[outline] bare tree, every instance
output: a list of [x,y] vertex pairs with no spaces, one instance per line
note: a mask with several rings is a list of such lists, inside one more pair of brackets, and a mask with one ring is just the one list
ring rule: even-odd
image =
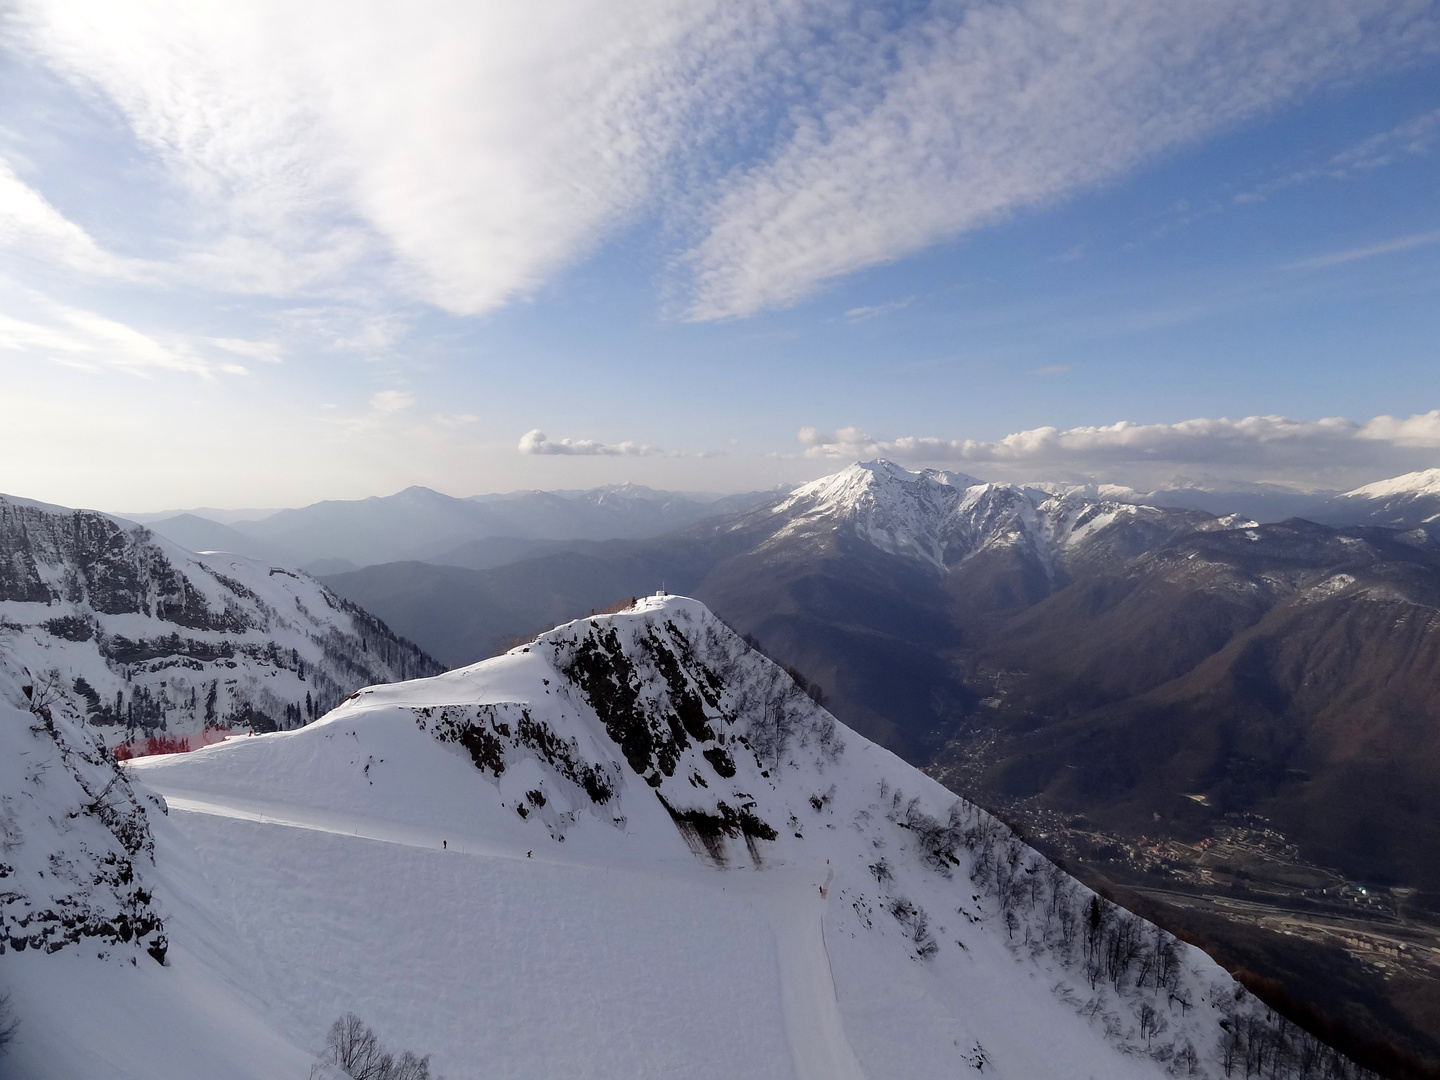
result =
[[1139,1021],[1141,1037],[1145,1038],[1147,1048],[1150,1044],[1152,1036],[1156,1033],[1158,1014],[1150,1003],[1146,1002],[1141,1005],[1139,1012]]
[[18,1019],[14,1017],[9,994],[0,995],[0,1052],[4,1051],[15,1036],[19,1023]]
[[348,1012],[333,1024],[327,1036],[326,1045],[329,1058],[353,1080],[382,1080],[392,1064],[390,1056],[384,1052],[374,1031],[352,1012]]
[[395,1063],[385,1080],[429,1080],[429,1055],[421,1058],[406,1050]]
[[397,1059],[381,1045],[374,1031],[351,1011],[334,1022],[327,1035],[325,1063],[334,1065],[352,1080],[429,1080],[429,1056],[419,1057],[407,1050]]

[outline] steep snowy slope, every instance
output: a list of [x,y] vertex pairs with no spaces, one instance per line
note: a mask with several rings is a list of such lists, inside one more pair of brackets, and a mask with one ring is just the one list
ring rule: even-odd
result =
[[[305,1076],[309,1055],[274,1032],[228,976],[195,959],[195,948],[206,943],[185,910],[161,897],[166,876],[157,872],[155,826],[165,824],[163,800],[131,785],[55,681],[27,670],[0,640],[0,994],[8,995],[17,1027],[15,1043],[0,1055],[0,1076],[26,1078],[211,1077]],[[180,871],[169,845],[169,877]],[[177,915],[183,944],[173,944]]]
[[[266,1022],[295,1046],[318,1048],[330,1020],[353,1008],[388,1042],[433,1053],[435,1070],[448,1076],[950,1078],[975,1072],[1015,1078],[1222,1075],[1230,1064],[1279,1076],[1356,1074],[1271,1016],[1204,956],[1103,902],[1039,858],[1000,825],[888,753],[840,727],[773,665],[692,600],[652,597],[628,612],[569,623],[499,658],[431,679],[362,690],[316,725],[129,764],[130,775],[166,797],[171,815],[155,840],[164,901],[187,916],[170,923],[171,940],[266,1006]],[[140,1007],[129,1001],[107,1004],[107,1018]],[[117,1062],[114,1076],[143,1072],[133,1060]]]
[[153,902],[153,885],[147,873],[154,851],[144,800],[136,796],[123,772],[96,742],[66,698],[46,678],[37,679],[0,647],[0,950],[52,952],[89,946],[126,955],[138,952],[163,962],[167,946],[161,915]]
[[322,714],[359,686],[437,673],[440,665],[372,617],[304,575],[239,556],[189,553],[141,528],[98,513],[52,507],[0,496],[0,645],[36,676],[59,672],[63,687],[110,746],[153,735],[192,736],[209,727],[263,731],[298,726]]

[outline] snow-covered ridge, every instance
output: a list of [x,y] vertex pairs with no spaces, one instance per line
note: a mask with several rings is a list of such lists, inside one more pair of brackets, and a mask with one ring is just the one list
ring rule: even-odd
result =
[[354,605],[342,600],[304,574],[237,555],[189,553],[139,527],[91,511],[70,511],[0,496],[0,642],[13,662],[36,674],[59,672],[65,693],[111,745],[157,734],[192,735],[207,727],[260,730],[299,726],[325,712],[358,686],[434,674],[440,666]]
[[1060,485],[1041,487],[983,483],[968,475],[927,470],[915,474],[887,460],[854,464],[843,471],[799,487],[770,512],[789,519],[776,539],[841,526],[883,551],[918,558],[942,568],[953,567],[988,549],[1020,547],[1052,573],[1071,558],[1084,558],[1088,549],[1105,544],[1110,536],[1128,554],[1187,529],[1233,525],[1205,514],[1152,507],[1133,501],[1134,492],[1107,486]]
[[[131,775],[167,796],[177,825],[202,851],[213,847],[237,913],[264,904],[263,934],[290,943],[256,994],[314,1032],[364,996],[366,1013],[399,1043],[429,1049],[446,1075],[946,1078],[978,1072],[1013,1078],[1223,1076],[1242,1058],[1283,1076],[1307,1046],[1346,1077],[1357,1073],[1272,1016],[1205,956],[1095,896],[1030,850],[997,821],[839,723],[695,600],[655,596],[626,612],[566,624],[501,657],[429,679],[364,689],[313,726],[130,764]],[[399,937],[407,948],[377,975],[375,952]],[[426,881],[389,904],[385,881]],[[424,969],[423,1008],[405,996],[416,986],[407,964]],[[246,892],[252,879],[284,882],[280,895]],[[455,913],[434,928],[427,922],[435,905]],[[637,996],[647,1002],[643,1020],[629,1010]]]
[[1336,498],[1343,499],[1386,499],[1398,496],[1440,496],[1440,468],[1405,474],[1359,487],[1344,493]]

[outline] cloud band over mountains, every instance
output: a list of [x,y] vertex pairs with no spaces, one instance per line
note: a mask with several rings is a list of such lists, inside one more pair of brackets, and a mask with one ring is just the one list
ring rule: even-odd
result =
[[570,439],[551,440],[538,428],[525,433],[520,440],[517,448],[520,453],[534,455],[599,456],[648,456],[660,455],[665,452],[659,448],[628,441],[612,445],[585,439],[574,440]]
[[1201,418],[1172,423],[1120,423],[1064,429],[1042,427],[1011,434],[999,440],[950,440],[922,437],[874,438],[854,426],[827,433],[813,427],[802,427],[797,435],[807,457],[840,461],[884,457],[908,464],[983,464],[1039,470],[1048,469],[1102,476],[1161,470],[1243,467],[1249,473],[1266,470],[1297,479],[1378,469],[1399,471],[1440,465],[1440,409],[1404,418],[1379,416],[1362,423],[1338,417],[1310,421],[1271,415],[1240,418]]

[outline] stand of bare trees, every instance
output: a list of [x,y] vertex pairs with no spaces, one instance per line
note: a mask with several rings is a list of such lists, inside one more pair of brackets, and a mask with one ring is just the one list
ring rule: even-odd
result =
[[429,1056],[419,1057],[407,1050],[397,1058],[382,1046],[373,1030],[351,1011],[334,1022],[327,1035],[325,1055],[311,1070],[312,1080],[319,1080],[331,1065],[351,1080],[430,1080]]
[[[900,792],[882,789],[890,820],[913,835],[923,862],[947,878],[963,865],[959,852],[967,852],[975,902],[987,901],[1006,928],[1011,947],[1039,958],[1047,955],[1088,984],[1092,996],[1083,1002],[1067,988],[1057,987],[1063,998],[1075,1001],[1081,1014],[1104,1024],[1107,1035],[1125,1052],[1147,1054],[1177,1075],[1201,1075],[1202,1056],[1183,1029],[1185,1020],[1196,1007],[1197,972],[1185,963],[1186,946],[1169,933],[1096,894],[1022,842],[1005,824],[964,800],[956,800],[943,821],[921,810],[919,799],[905,800]],[[1369,1080],[1376,1076],[1279,1014],[1229,979],[1210,982],[1204,1001],[1219,1017],[1219,1038],[1214,1059],[1226,1077],[1266,1080]],[[913,927],[912,904],[895,917]],[[959,914],[976,919],[962,907]]]

